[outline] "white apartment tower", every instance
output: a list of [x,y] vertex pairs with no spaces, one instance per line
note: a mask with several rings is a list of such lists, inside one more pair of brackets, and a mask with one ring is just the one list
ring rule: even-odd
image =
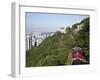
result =
[[61,27],[60,30],[61,33],[66,33],[66,28],[65,27]]

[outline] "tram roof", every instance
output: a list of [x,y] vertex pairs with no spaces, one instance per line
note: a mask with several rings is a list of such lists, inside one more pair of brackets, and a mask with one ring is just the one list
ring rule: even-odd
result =
[[82,50],[82,48],[78,47],[74,47],[73,50],[76,51]]

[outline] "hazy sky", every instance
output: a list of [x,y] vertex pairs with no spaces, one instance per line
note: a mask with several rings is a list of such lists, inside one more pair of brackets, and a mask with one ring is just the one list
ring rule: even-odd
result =
[[26,12],[26,32],[54,32],[59,30],[61,26],[62,27],[67,27],[72,24],[82,20],[87,17],[89,17],[85,15],[81,15],[67,14],[52,14],[48,13],[50,14],[46,13],[36,13]]

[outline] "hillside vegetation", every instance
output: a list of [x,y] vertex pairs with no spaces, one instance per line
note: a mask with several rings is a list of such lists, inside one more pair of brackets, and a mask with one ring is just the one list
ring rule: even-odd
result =
[[[89,18],[86,18],[79,23],[73,24],[73,26],[71,27],[67,27],[66,29],[66,33],[62,33],[58,31],[57,32],[56,31],[54,35],[47,38],[38,46],[36,47],[34,47],[28,51],[26,51],[26,67],[44,66],[50,66],[65,65],[71,65],[72,58],[71,57],[71,52],[72,48],[76,47],[80,47],[83,48],[83,49],[85,53],[85,55],[84,55],[86,60],[89,62]],[[82,24],[83,22],[84,26],[82,26],[82,28],[78,31],[74,31],[77,29],[77,25]]]

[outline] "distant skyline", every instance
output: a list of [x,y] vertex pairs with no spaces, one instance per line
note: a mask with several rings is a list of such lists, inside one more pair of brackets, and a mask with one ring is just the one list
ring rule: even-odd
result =
[[26,31],[27,33],[34,32],[53,32],[57,31],[62,27],[67,27],[80,21],[90,16],[86,15],[82,15],[76,14],[78,15],[74,14],[58,14],[44,13],[37,13],[27,12],[25,13],[26,15]]

